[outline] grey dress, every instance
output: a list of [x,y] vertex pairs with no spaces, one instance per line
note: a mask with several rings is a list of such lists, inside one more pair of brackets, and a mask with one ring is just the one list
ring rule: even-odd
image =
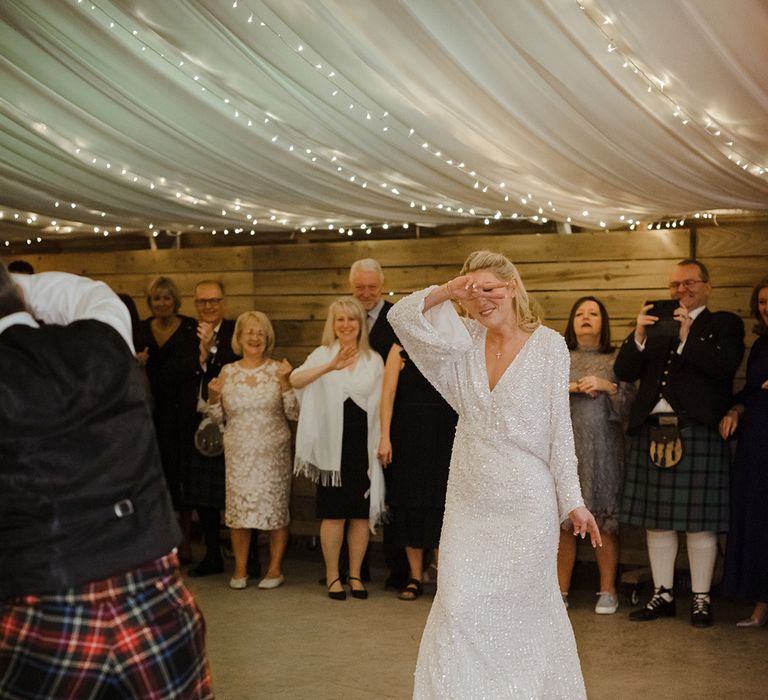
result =
[[596,398],[580,393],[570,393],[570,408],[578,465],[578,472],[585,504],[593,514],[601,531],[612,533],[619,532],[617,515],[620,501],[624,470],[624,426],[635,390],[633,384],[618,381],[613,372],[613,368],[616,352],[601,353],[594,349],[571,349],[570,381],[576,381],[585,376],[594,375],[618,384],[618,391],[613,397],[601,391]]

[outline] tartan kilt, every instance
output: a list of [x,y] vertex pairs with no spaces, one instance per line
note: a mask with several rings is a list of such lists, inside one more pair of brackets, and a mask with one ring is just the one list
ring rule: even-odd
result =
[[52,594],[21,597],[3,602],[0,608],[0,697],[6,700],[23,700],[83,698],[151,698],[167,700],[201,700],[214,697],[205,647],[205,623],[193,597],[180,579],[176,554],[172,553],[124,574],[96,581]]
[[649,452],[649,425],[644,425],[629,441],[623,492],[619,516],[621,522],[658,530],[726,532],[728,528],[729,508],[729,477],[731,456],[729,447],[716,430],[699,424],[680,430],[684,456],[674,468],[659,468],[651,463]]
[[182,507],[191,508],[201,507],[208,508],[225,509],[225,463],[223,454],[215,457],[207,457],[198,452],[194,445],[194,430],[197,426],[197,422],[193,430],[186,435],[182,448],[182,456],[180,474],[180,500]]

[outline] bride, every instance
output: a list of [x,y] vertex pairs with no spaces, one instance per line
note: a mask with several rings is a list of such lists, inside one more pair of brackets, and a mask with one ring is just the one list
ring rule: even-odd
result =
[[[527,294],[515,266],[502,255],[480,250],[469,255],[459,276],[442,285],[411,294],[393,307],[387,317],[415,364],[460,415],[453,449],[441,543],[439,587],[421,641],[415,677],[414,698],[586,698],[574,637],[557,584],[556,561],[560,522],[570,517],[576,537],[590,535],[593,546],[601,545],[599,530],[590,512],[584,507],[577,475],[568,399],[569,354],[561,335],[542,325],[530,309]],[[460,318],[450,301],[461,303],[472,318]]]

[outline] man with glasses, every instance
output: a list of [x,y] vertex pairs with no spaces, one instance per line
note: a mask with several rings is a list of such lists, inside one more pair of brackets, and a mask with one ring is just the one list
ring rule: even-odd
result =
[[[224,507],[225,491],[224,456],[206,457],[194,448],[194,432],[203,416],[196,413],[197,419],[190,429],[189,436],[185,446],[188,451],[189,459],[183,460],[181,479],[181,499],[186,506],[197,511],[206,548],[204,557],[197,565],[188,571],[189,576],[197,577],[220,573],[224,570],[220,546],[220,512]],[[224,318],[225,306],[225,295],[222,283],[214,280],[203,280],[196,285],[194,301],[198,316],[199,362],[195,376],[194,386],[190,388],[190,401],[193,393],[199,411],[204,410],[208,395],[208,383],[217,376],[224,365],[237,360],[231,344],[235,322]]]
[[644,621],[676,615],[673,586],[679,532],[685,532],[692,587],[691,624],[695,627],[710,627],[713,621],[709,592],[717,553],[717,533],[727,530],[730,451],[718,432],[718,422],[729,406],[734,376],[744,354],[744,327],[738,316],[729,312],[711,312],[706,306],[711,289],[708,269],[698,260],[686,259],[674,266],[669,281],[670,297],[679,304],[674,311],[674,323],[666,323],[672,333],[661,333],[662,320],[650,304],[642,306],[635,329],[624,342],[615,361],[615,374],[621,381],[639,381],[639,389],[631,409],[628,431],[631,436],[620,519],[624,522],[645,527],[655,591],[647,605],[629,614],[631,620]]

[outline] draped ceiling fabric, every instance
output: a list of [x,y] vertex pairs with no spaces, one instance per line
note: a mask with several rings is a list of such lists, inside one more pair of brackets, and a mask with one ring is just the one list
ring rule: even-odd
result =
[[0,210],[0,239],[64,236],[102,231],[224,229],[267,230],[414,223],[426,225],[511,218],[566,221],[595,230],[713,210],[766,211],[768,197],[768,4],[763,0],[140,0],[4,0],[0,5]]

